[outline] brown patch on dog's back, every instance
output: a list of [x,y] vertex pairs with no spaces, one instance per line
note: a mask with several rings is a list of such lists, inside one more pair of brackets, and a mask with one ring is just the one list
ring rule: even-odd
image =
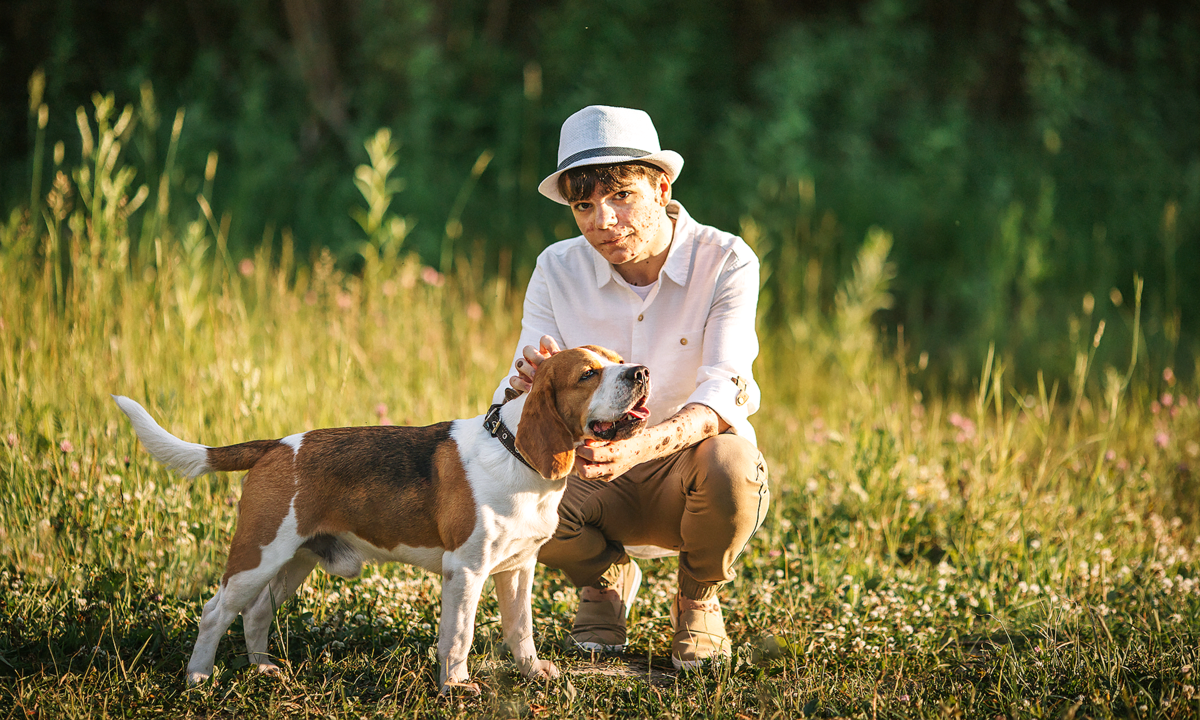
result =
[[[471,533],[462,527],[469,521],[472,530],[474,523],[474,503],[454,445],[449,436],[450,422],[423,427],[378,426],[319,430],[307,432],[297,456],[297,471],[302,483],[295,502],[300,536],[352,532],[378,548],[391,549],[401,544],[413,547],[455,547]],[[469,498],[469,507],[456,495],[462,494]]]

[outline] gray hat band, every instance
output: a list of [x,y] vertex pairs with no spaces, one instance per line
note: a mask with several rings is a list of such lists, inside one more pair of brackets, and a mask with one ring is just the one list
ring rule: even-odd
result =
[[574,154],[559,163],[556,171],[561,171],[578,161],[597,157],[612,156],[627,156],[633,158],[639,158],[654,154],[641,149],[622,147],[602,147],[582,151]]

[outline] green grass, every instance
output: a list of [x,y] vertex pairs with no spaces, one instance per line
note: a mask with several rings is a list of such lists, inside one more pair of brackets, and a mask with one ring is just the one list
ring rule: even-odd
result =
[[1010,387],[1000,360],[989,363],[974,394],[919,393],[919,348],[897,358],[880,353],[870,318],[886,301],[888,236],[875,233],[840,291],[836,318],[796,317],[783,329],[765,329],[757,373],[766,400],[755,421],[772,476],[773,505],[722,599],[735,648],[735,662],[706,673],[678,677],[670,666],[667,602],[676,581],[673,561],[649,563],[626,657],[602,664],[583,661],[563,651],[574,595],[559,574],[540,571],[533,600],[540,651],[567,672],[547,684],[520,680],[501,647],[495,601],[481,603],[472,668],[484,691],[478,698],[437,699],[437,578],[400,566],[375,567],[353,582],[318,574],[280,611],[271,649],[285,661],[285,678],[272,680],[247,670],[239,622],[219,648],[215,683],[185,690],[184,670],[202,603],[216,586],[233,525],[240,478],[215,474],[187,482],[147,457],[108,394],[130,394],[182,438],[213,444],[284,435],[311,427],[392,422],[417,424],[479,414],[505,369],[519,328],[520,291],[489,279],[463,256],[454,275],[441,276],[405,258],[383,212],[368,222],[363,274],[343,276],[328,255],[306,265],[262,251],[238,263],[223,250],[222,226],[207,208],[190,224],[163,223],[159,237],[131,238],[124,217],[136,192],[103,155],[103,127],[88,176],[61,177],[42,217],[13,211],[0,234],[0,717],[609,717],[750,718],[835,717],[1195,717],[1200,656],[1200,508],[1195,475],[1200,456],[1198,389],[1178,387],[1162,368],[1164,394],[1129,381],[1129,370],[1090,366],[1102,333],[1084,332],[1075,377],[1030,390]]

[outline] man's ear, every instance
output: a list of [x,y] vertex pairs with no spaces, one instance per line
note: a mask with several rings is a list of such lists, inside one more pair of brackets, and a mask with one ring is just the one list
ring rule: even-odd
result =
[[575,458],[574,449],[574,436],[561,417],[557,409],[554,385],[550,378],[538,374],[525,402],[517,432],[515,443],[518,450],[540,475],[549,480],[557,480],[567,476],[572,470]]
[[662,171],[656,190],[656,199],[661,206],[665,207],[669,204],[671,197],[671,183],[667,174]]

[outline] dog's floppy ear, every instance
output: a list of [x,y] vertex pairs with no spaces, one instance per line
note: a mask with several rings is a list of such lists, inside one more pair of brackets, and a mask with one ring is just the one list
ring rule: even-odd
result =
[[555,384],[545,371],[536,376],[523,408],[515,442],[519,451],[532,466],[546,479],[558,480],[569,474],[574,464],[574,436],[561,417],[556,402]]

